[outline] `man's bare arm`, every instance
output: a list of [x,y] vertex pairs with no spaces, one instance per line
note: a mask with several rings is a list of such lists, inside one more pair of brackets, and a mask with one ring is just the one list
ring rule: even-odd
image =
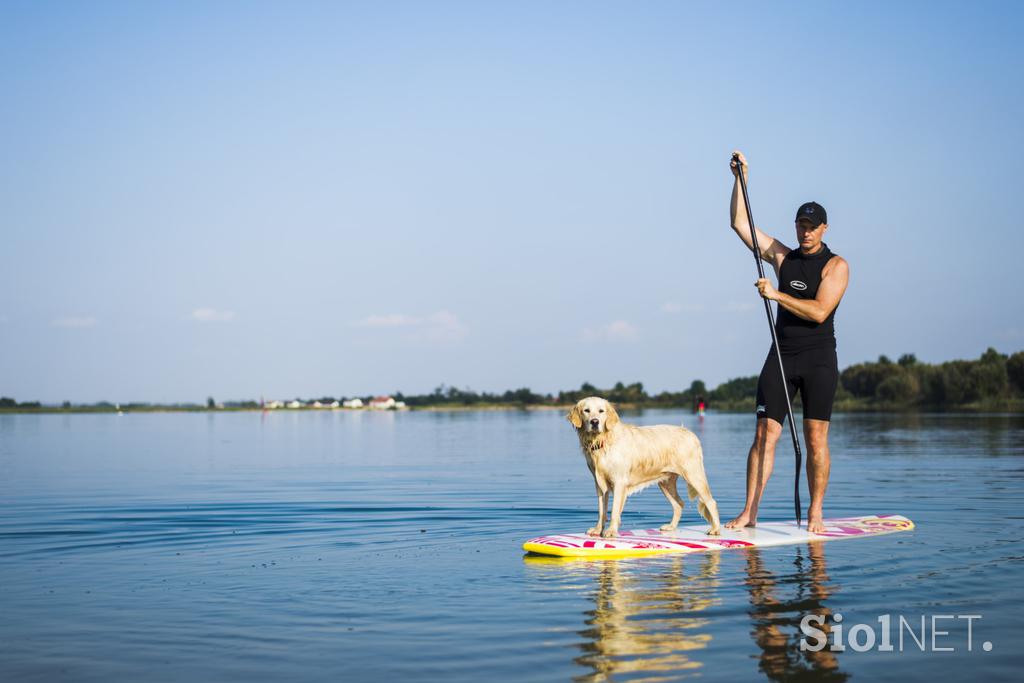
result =
[[756,284],[763,298],[776,301],[784,308],[802,319],[818,323],[823,323],[838,305],[848,285],[849,273],[848,263],[839,256],[834,256],[825,267],[815,299],[798,299],[776,290],[768,279],[759,280]]
[[[733,229],[748,248],[753,250],[750,227],[743,195],[739,180],[737,164],[734,158],[730,163],[734,179],[730,207],[731,224]],[[791,250],[780,242],[755,227],[756,235],[761,258],[772,265],[777,274],[787,253]],[[745,157],[737,150],[734,154],[738,155],[744,176],[744,181],[747,180],[748,168]]]

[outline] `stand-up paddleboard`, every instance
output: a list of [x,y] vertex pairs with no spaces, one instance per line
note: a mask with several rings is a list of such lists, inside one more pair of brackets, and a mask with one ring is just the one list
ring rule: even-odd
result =
[[720,550],[726,548],[763,547],[819,541],[875,536],[914,529],[914,522],[900,515],[877,515],[829,519],[824,520],[826,531],[818,534],[808,532],[805,527],[798,527],[795,521],[758,523],[756,527],[737,529],[722,528],[720,536],[707,536],[708,525],[680,527],[672,531],[653,529],[624,531],[614,538],[591,537],[585,534],[564,534],[538,537],[524,543],[523,549],[531,553],[556,556],[602,558],[642,556],[669,553],[687,553]]

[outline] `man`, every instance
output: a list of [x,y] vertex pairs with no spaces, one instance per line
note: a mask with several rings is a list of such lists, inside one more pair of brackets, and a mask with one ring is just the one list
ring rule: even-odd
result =
[[[778,302],[776,327],[785,373],[785,384],[781,378],[774,348],[770,350],[760,374],[757,390],[757,424],[747,463],[746,505],[740,515],[726,524],[727,529],[756,525],[758,507],[773,468],[775,450],[787,413],[786,394],[792,400],[799,390],[803,406],[803,429],[808,451],[807,474],[811,497],[807,515],[809,532],[823,532],[823,503],[830,470],[830,458],[827,438],[834,396],[838,383],[838,369],[833,321],[836,309],[848,285],[849,267],[845,260],[831,252],[822,240],[828,228],[826,210],[815,202],[808,202],[798,209],[795,221],[798,249],[792,249],[757,229],[760,258],[773,266],[780,284],[777,290],[766,277],[754,283],[763,299]],[[734,179],[731,204],[731,227],[749,248],[753,249],[746,209],[738,175],[741,171],[746,181],[748,168],[745,158],[737,151],[739,165],[734,159],[730,164]]]

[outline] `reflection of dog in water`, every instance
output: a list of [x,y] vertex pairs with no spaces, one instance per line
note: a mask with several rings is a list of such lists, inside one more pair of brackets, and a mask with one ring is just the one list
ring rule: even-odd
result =
[[721,604],[718,576],[722,553],[708,552],[646,558],[642,560],[618,559],[601,560],[533,555],[524,555],[523,562],[547,588],[558,583],[594,602],[583,613],[583,629],[577,632],[583,639],[577,646],[582,652],[574,661],[589,671],[572,680],[598,682],[618,680],[618,676],[647,681],[677,680],[679,676],[691,675],[702,667],[700,652],[712,642],[711,619],[704,612]]
[[[712,526],[708,534],[719,535],[720,527],[717,505],[711,494],[704,469],[700,442],[693,433],[682,427],[663,425],[640,427],[622,423],[613,405],[603,398],[589,397],[577,402],[567,417],[576,429],[588,466],[594,476],[598,499],[599,515],[597,525],[587,532],[593,536],[614,537],[619,531],[621,516],[627,497],[656,482],[674,510],[672,518],[661,530],[671,530],[677,527],[684,504],[676,489],[676,482],[681,476],[687,485],[689,497],[698,499],[698,511]],[[609,492],[614,494],[610,524],[605,528]]]
[[601,674],[624,674],[634,672],[676,672],[700,668],[701,662],[693,657],[696,651],[707,647],[713,637],[708,632],[708,619],[698,614],[722,602],[715,592],[721,553],[709,552],[698,557],[673,557],[652,572],[650,566],[638,571],[638,565],[620,561],[604,561],[598,578],[593,617],[587,620],[588,630],[580,634],[593,640],[583,646],[587,653],[576,661]]

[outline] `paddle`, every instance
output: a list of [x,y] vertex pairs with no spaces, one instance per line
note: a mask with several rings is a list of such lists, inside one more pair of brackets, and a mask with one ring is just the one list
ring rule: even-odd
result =
[[[802,461],[802,453],[789,396],[782,358],[776,331],[774,316],[768,299],[763,299],[765,310],[768,320],[774,348],[782,381],[783,392],[786,397],[788,419],[794,447],[796,463],[794,490],[794,502],[798,528],[802,521],[800,498],[800,481]],[[733,159],[735,163],[750,229],[754,256],[757,267],[759,278],[764,279],[765,275],[762,263],[761,251],[759,247],[744,176],[742,163],[738,154],[733,154]]]

